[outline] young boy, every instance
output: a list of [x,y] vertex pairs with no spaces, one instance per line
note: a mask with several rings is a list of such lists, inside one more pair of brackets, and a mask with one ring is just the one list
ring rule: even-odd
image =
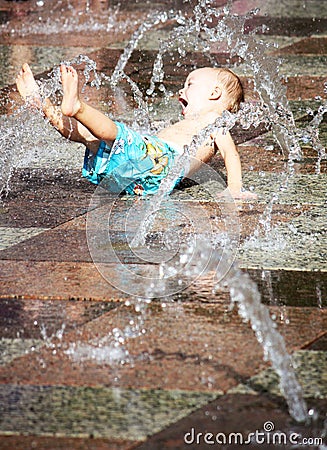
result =
[[[77,71],[72,67],[64,65],[60,67],[63,92],[61,109],[53,105],[49,99],[42,101],[39,92],[39,88],[28,64],[24,64],[16,80],[18,91],[24,99],[42,111],[56,129],[65,137],[84,144],[87,148],[84,162],[83,175],[96,185],[104,178],[112,178],[129,193],[134,194],[154,193],[158,190],[161,180],[166,177],[178,154],[183,153],[185,147],[191,144],[193,136],[198,134],[202,129],[211,124],[226,110],[236,112],[243,97],[243,90],[240,80],[232,71],[222,68],[203,68],[195,70],[188,75],[184,86],[178,93],[184,119],[162,130],[155,136],[142,136],[119,122],[114,121],[101,112],[85,103],[79,96]],[[224,160],[227,172],[228,191],[236,199],[255,199],[256,194],[243,190],[240,158],[230,133],[218,128],[211,138],[198,148],[185,176],[195,171],[202,162],[208,162],[219,150]]]

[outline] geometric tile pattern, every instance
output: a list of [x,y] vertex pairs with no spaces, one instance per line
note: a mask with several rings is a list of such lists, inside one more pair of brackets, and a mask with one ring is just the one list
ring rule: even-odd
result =
[[132,390],[117,388],[66,387],[54,386],[20,386],[8,384],[0,387],[0,400],[1,408],[0,433],[30,434],[45,436],[55,434],[71,437],[106,437],[136,441],[145,440],[148,435],[159,431],[174,422],[184,417],[194,410],[216,398],[214,393],[201,393],[182,391]]
[[40,338],[39,340],[35,339],[18,339],[0,338],[0,349],[1,353],[0,358],[0,365],[6,365],[12,361],[16,358],[27,354],[33,351],[37,351],[44,342]]
[[[302,388],[303,398],[324,399],[327,397],[327,360],[325,351],[310,351],[302,350],[300,351],[295,351],[292,356],[293,363],[296,370],[297,376]],[[273,369],[269,368],[248,379],[246,386],[240,385],[230,390],[229,393],[239,393],[239,392],[256,394],[256,392],[268,392],[271,394],[281,396],[279,385],[279,378]]]
[[0,236],[1,240],[0,245],[0,250],[2,250],[37,235],[43,232],[46,228],[14,228],[0,227]]

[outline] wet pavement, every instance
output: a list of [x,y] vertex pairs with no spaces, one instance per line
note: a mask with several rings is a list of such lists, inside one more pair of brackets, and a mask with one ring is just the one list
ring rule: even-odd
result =
[[[103,193],[81,178],[83,148],[63,141],[39,116],[23,112],[15,119],[18,97],[13,86],[14,76],[23,62],[29,62],[38,79],[45,78],[51,68],[82,53],[96,61],[98,70],[110,76],[132,34],[153,10],[179,9],[191,17],[195,1],[118,2],[65,0],[60,2],[10,1],[0,0],[1,68],[1,133],[12,133],[10,150],[22,153],[0,205],[0,413],[0,449],[132,449],[281,448],[324,449],[327,444],[325,418],[327,402],[326,263],[326,212],[327,164],[307,142],[302,144],[303,158],[294,162],[292,176],[285,176],[289,166],[270,130],[262,126],[245,130],[237,126],[231,131],[239,147],[246,187],[257,192],[259,201],[233,205],[221,203],[210,196],[212,186],[205,177],[198,185],[186,184],[172,194],[168,210],[153,227],[146,257],[131,250],[130,244],[146,201]],[[177,226],[180,242],[189,242],[204,233],[235,233],[239,239],[233,251],[240,268],[254,280],[291,355],[311,418],[306,424],[294,422],[279,388],[278,379],[248,323],[242,321],[223,281],[216,288],[212,270],[187,279],[180,277],[180,288],[167,285],[175,294],[165,299],[155,261],[164,227]],[[256,37],[263,42],[279,43],[267,50],[267,57],[281,57],[280,71],[298,128],[305,127],[326,97],[327,4],[319,0],[234,0],[232,10],[239,15],[259,6],[260,12],[246,20],[245,34],[257,28]],[[159,40],[177,26],[170,20],[147,32],[124,70],[144,91],[148,85]],[[113,91],[104,80],[99,91],[87,84],[84,96],[108,112],[107,98],[111,99],[110,112],[122,120],[133,121],[134,103],[129,90]],[[207,54],[188,50],[176,71],[177,48],[164,58],[167,88],[176,93],[190,68],[208,65]],[[231,55],[225,44],[212,44],[211,59],[220,65],[232,64],[246,85],[248,98],[256,98],[252,79],[243,62]],[[156,121],[167,119],[167,108],[172,108],[171,118],[178,117],[178,104],[160,106],[160,96],[152,103]],[[129,294],[151,288],[151,275],[155,279],[156,298],[149,304]],[[219,176],[213,187],[219,189],[225,175],[223,162],[217,155],[209,165]],[[223,442],[232,433],[241,433],[244,439],[253,433],[251,443]],[[327,147],[326,114],[319,127],[321,143]],[[29,130],[26,138],[16,119]],[[217,7],[225,5],[225,0],[216,0]],[[169,234],[171,248],[177,245]],[[265,439],[255,440],[256,431]],[[181,223],[184,216],[192,222]]]

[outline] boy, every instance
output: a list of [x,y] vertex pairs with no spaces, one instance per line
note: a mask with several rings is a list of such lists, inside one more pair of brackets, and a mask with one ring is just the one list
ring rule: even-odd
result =
[[[52,104],[49,98],[42,102],[39,92],[39,88],[28,64],[24,64],[16,80],[17,88],[22,97],[41,110],[57,130],[65,137],[84,144],[87,148],[82,175],[97,185],[104,178],[113,177],[117,183],[122,185],[128,193],[134,194],[153,193],[157,191],[161,181],[168,173],[177,155],[183,153],[184,147],[190,145],[193,137],[219,117],[224,110],[236,112],[243,97],[243,90],[239,79],[230,69],[208,67],[195,70],[188,75],[184,86],[178,93],[184,119],[162,130],[155,136],[142,136],[118,122],[112,120],[104,114],[84,102],[79,96],[77,71],[72,67],[62,64],[60,68],[63,91],[61,110]],[[185,176],[195,171],[200,164],[197,160],[207,163],[219,149],[224,160],[227,172],[228,191],[236,199],[254,199],[257,195],[242,189],[242,177],[240,160],[237,150],[229,132],[218,129],[208,140],[198,148]]]

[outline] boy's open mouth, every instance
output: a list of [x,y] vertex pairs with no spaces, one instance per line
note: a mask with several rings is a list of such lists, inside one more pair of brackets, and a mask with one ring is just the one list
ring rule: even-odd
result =
[[179,100],[180,103],[182,107],[182,114],[184,114],[186,107],[187,109],[188,103],[185,99],[180,97]]

